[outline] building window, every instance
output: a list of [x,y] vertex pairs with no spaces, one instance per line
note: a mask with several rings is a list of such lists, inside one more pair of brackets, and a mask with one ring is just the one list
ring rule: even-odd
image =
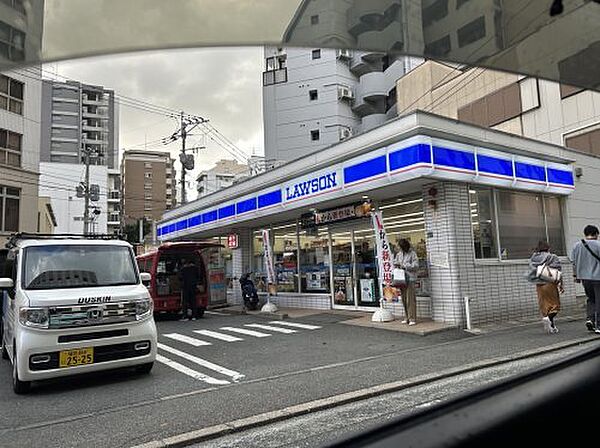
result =
[[300,268],[301,292],[306,293],[326,293],[330,292],[329,248],[329,239],[328,230],[325,226],[310,231],[304,230],[299,233],[300,249]]
[[148,179],[152,179],[152,172],[145,172],[144,175],[145,178]]
[[465,3],[469,2],[471,0],[457,0],[456,4],[456,8],[457,10],[462,7]]
[[565,138],[565,145],[569,148],[577,150],[594,155],[600,156],[600,129],[597,129],[580,134],[574,136],[570,136]]
[[1,0],[2,2],[3,3],[7,5],[24,14],[26,14],[26,11],[23,2],[23,0]]
[[0,231],[9,232],[18,231],[19,227],[20,195],[20,189],[4,186],[0,186]]
[[272,71],[276,69],[275,58],[276,57],[269,57],[267,58],[266,59],[266,71]]
[[320,131],[318,130],[311,130],[310,133],[311,137],[311,141],[319,141],[320,139]]
[[298,292],[298,253],[297,226],[295,222],[293,223],[285,224],[274,227],[272,232],[273,244],[273,257],[275,273],[277,278],[278,291],[285,292]]
[[424,52],[427,56],[432,57],[438,57],[447,56],[451,49],[451,44],[450,37],[451,36],[447,35],[435,41],[425,45],[425,49]]
[[423,27],[426,27],[437,21],[438,21],[444,18],[448,15],[448,0],[436,0],[422,10],[422,17]]
[[[0,75],[0,108],[18,114],[23,115],[23,110],[24,84],[21,82],[4,75]],[[1,44],[1,37],[0,39],[0,46]]]
[[311,25],[317,25],[319,22],[319,15],[312,15],[310,19],[311,21]]
[[318,91],[315,89],[309,91],[309,98],[312,102],[313,101],[318,99]]
[[321,50],[319,49],[314,49],[316,50],[312,50],[312,58],[313,60],[322,58],[321,57]]
[[23,61],[25,58],[24,48],[25,38],[26,34],[2,21],[0,21],[0,57],[13,61]]
[[460,48],[475,42],[486,36],[485,17],[481,16],[461,28],[457,32],[458,40],[458,44]]
[[478,259],[498,259],[506,260],[525,259],[529,258],[539,240],[547,240],[550,244],[553,252],[561,256],[566,254],[560,198],[539,194],[478,187],[470,187],[470,207],[471,223],[473,231],[475,255]]
[[3,164],[17,167],[21,167],[21,157],[22,135],[4,129],[0,129],[0,164]]

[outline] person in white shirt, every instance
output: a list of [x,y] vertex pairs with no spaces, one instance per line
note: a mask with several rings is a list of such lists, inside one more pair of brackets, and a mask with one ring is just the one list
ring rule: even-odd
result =
[[394,259],[394,266],[405,271],[406,281],[405,285],[399,286],[401,293],[402,302],[405,309],[406,319],[401,322],[411,325],[416,325],[416,295],[414,285],[416,279],[419,266],[418,258],[416,253],[407,239],[398,240],[399,250]]

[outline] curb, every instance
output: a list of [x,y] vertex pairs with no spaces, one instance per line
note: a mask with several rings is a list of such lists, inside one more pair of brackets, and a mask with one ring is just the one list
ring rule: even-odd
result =
[[381,395],[433,382],[480,369],[499,365],[561,350],[567,348],[599,340],[597,336],[588,337],[551,345],[541,349],[531,349],[514,355],[493,358],[450,369],[434,374],[427,374],[404,380],[383,384],[291,406],[278,410],[272,411],[185,433],[174,436],[137,445],[131,448],[177,448],[182,447],[250,429],[267,425],[312,412],[324,410]]

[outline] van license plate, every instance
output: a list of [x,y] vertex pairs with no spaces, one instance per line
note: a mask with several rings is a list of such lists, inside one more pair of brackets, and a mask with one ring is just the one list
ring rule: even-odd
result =
[[80,365],[91,364],[93,363],[93,347],[85,348],[70,350],[61,351],[59,355],[59,367],[71,367]]

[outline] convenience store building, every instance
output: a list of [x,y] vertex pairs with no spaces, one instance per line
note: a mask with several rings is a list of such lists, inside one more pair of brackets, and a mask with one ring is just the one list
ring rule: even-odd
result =
[[[368,132],[167,212],[157,227],[157,236],[160,241],[203,240],[236,243],[234,249],[223,248],[230,303],[242,301],[237,279],[245,272],[253,272],[259,290],[266,291],[261,229],[270,229],[278,293],[273,301],[282,307],[373,310],[380,304],[374,230],[365,203],[381,210],[391,244],[397,249],[398,238],[409,238],[419,257],[420,267],[416,284],[419,317],[463,326],[465,319],[465,297],[469,297],[472,324],[535,317],[538,313],[535,288],[524,279],[528,258],[539,239],[546,239],[562,258],[567,283],[562,300],[563,312],[579,312],[577,296],[582,293],[571,280],[571,267],[566,255],[587,223],[600,223],[600,208],[586,206],[597,196],[600,167],[599,159],[565,148],[420,112],[398,118]],[[384,303],[398,318],[405,314],[399,302]]]

